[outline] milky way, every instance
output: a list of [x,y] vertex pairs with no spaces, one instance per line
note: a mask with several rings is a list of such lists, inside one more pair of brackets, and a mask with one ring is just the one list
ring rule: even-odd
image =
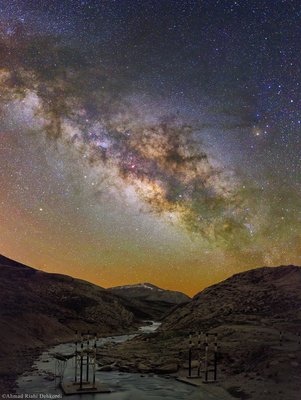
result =
[[233,272],[265,264],[298,263],[300,259],[300,126],[300,61],[297,56],[301,41],[298,25],[301,9],[297,2],[280,2],[274,5],[263,1],[243,2],[155,1],[103,2],[91,1],[52,1],[48,3],[14,1],[2,4],[0,38],[1,126],[1,201],[2,251],[7,255],[51,271],[58,271],[89,279],[103,286],[149,280],[166,286],[192,292]]

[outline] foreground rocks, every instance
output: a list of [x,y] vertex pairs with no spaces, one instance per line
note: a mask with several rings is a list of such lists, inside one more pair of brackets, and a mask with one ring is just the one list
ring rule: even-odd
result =
[[[216,385],[223,387],[233,396],[240,399],[252,399],[268,400],[272,399],[283,400],[299,400],[301,368],[301,346],[296,335],[287,332],[281,346],[279,339],[279,330],[267,326],[245,325],[223,325],[210,331],[218,334],[219,339],[218,358],[218,381]],[[100,364],[122,371],[130,372],[162,374],[176,376],[188,376],[188,351],[189,345],[188,336],[159,332],[147,336],[135,338],[128,342],[116,345],[108,345],[103,348],[99,349],[98,360]],[[198,365],[198,353],[194,351],[193,372],[195,375]],[[204,360],[204,353],[203,349],[200,357]],[[213,353],[209,352],[211,359],[213,358]],[[104,370],[111,370],[105,366]]]
[[47,346],[74,340],[76,330],[98,332],[98,334],[113,333],[121,333],[130,329],[135,325],[134,315],[124,307],[116,296],[102,288],[86,282],[63,275],[46,273],[26,266],[0,255],[0,392],[10,391],[17,375],[29,368],[37,354]]
[[[113,347],[109,346],[99,352],[99,361],[106,364],[115,363],[115,369],[144,373],[154,373],[171,374],[175,376],[188,376],[188,367],[189,331],[199,331],[216,333],[219,339],[218,358],[218,385],[222,386],[235,398],[241,399],[278,400],[299,400],[301,388],[301,346],[300,342],[301,324],[301,267],[288,266],[275,268],[262,268],[235,275],[227,280],[204,290],[194,297],[191,302],[179,306],[165,318],[159,331],[149,335],[137,337],[130,341]],[[194,367],[198,365],[198,355],[194,351]],[[204,360],[204,345],[200,358]]]
[[[262,268],[235,275],[227,280],[202,291],[189,302],[178,306],[165,318],[159,330],[154,333],[138,336],[128,342],[117,344],[108,344],[98,350],[99,368],[103,371],[115,370],[178,376],[188,376],[189,331],[199,331],[217,334],[219,339],[218,358],[218,381],[215,385],[225,388],[234,398],[264,400],[299,400],[301,388],[301,346],[300,342],[301,324],[301,268],[292,266],[273,268]],[[114,295],[88,283],[59,275],[46,274],[18,264],[9,266],[2,262],[0,269],[0,311],[1,351],[0,368],[1,390],[7,391],[12,387],[15,377],[31,365],[34,357],[46,346],[73,339],[74,329],[98,331],[99,334],[123,332],[133,330],[135,323],[134,317],[118,300]],[[193,367],[197,369],[199,356],[195,350],[193,356]],[[204,361],[204,337],[202,335],[200,360]]]

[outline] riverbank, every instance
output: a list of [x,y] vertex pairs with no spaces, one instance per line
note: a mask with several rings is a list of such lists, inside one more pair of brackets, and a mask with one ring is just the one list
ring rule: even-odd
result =
[[[235,398],[243,400],[252,399],[268,400],[272,399],[283,400],[299,400],[299,385],[301,349],[294,335],[283,335],[283,341],[280,346],[278,331],[270,327],[238,325],[234,326],[222,326],[213,330],[219,336],[218,377],[217,383],[204,385],[201,379],[189,382],[199,384],[199,388],[193,388],[204,394],[204,399],[231,399]],[[134,389],[140,386],[143,393],[142,377],[149,384],[149,388],[158,386],[164,391],[165,385],[169,386],[169,391],[176,390],[183,394],[183,388],[174,383],[175,378],[185,378],[188,374],[187,350],[189,345],[187,335],[180,336],[158,330],[160,324],[148,322],[131,335],[123,335],[100,338],[97,353],[98,368],[97,373],[99,379],[111,386],[114,392],[107,400],[115,400],[114,393],[126,391],[137,394]],[[55,347],[43,353],[30,369],[17,381],[20,385],[19,390],[34,392],[48,390],[60,393],[60,389],[56,389],[54,360],[51,354],[56,351],[65,354],[71,354],[74,350],[74,343],[66,343]],[[66,379],[72,379],[74,369],[70,364],[66,371]],[[194,355],[192,366],[195,374],[198,363]],[[193,389],[187,389],[191,399],[195,398]],[[115,397],[119,400],[127,397]],[[165,383],[170,380],[170,384]]]
[[[292,333],[286,333],[283,337],[282,343],[279,342],[279,330],[268,326],[244,325],[223,325],[210,331],[218,334],[219,339],[217,381],[210,387],[219,387],[227,391],[229,395],[242,400],[252,399],[269,400],[273,399],[282,400],[300,400],[301,350],[297,335]],[[110,367],[116,370],[146,374],[167,374],[179,377],[186,377],[188,373],[188,360],[189,338],[187,334],[182,335],[170,332],[159,331],[147,336],[139,336],[131,341],[112,346],[108,344],[100,349],[98,355],[99,361],[108,371]],[[194,352],[193,365],[195,374],[198,365],[197,354]],[[196,379],[191,383],[197,383]]]
[[[22,340],[14,342],[14,345],[7,349],[5,356],[2,352],[0,359],[0,394],[11,393],[16,393],[17,389],[17,381],[19,376],[24,375],[29,375],[35,371],[34,362],[45,352],[49,351],[54,346],[70,343],[75,340],[75,333],[67,334],[64,333],[61,337],[57,336],[51,339],[45,337],[43,345],[41,341],[36,340],[32,341],[31,345],[25,345]],[[134,325],[132,335],[137,334],[137,333],[152,332],[160,326],[160,323],[149,321],[144,321],[145,325],[141,327],[137,324]],[[115,336],[117,342],[123,338],[122,333],[129,333],[120,330],[119,336]],[[110,337],[108,332],[103,332],[103,335],[108,337],[109,342]],[[103,342],[107,342],[105,338]],[[131,335],[126,337],[133,337]]]
[[[99,368],[96,375],[96,379],[103,383],[111,389],[113,393],[107,394],[99,394],[85,395],[86,400],[127,400],[132,399],[155,400],[181,400],[184,398],[187,400],[227,400],[232,398],[226,394],[222,396],[205,389],[195,387],[176,381],[175,377],[169,374],[159,375],[152,373],[148,374],[144,373],[133,373],[119,370],[103,371]],[[56,369],[55,360],[52,355],[53,353],[70,354],[74,351],[74,343],[70,343],[57,346],[43,353],[35,363],[31,372],[28,372],[18,379],[18,393],[39,393],[60,394],[61,390],[58,386],[58,381],[55,376],[54,372]],[[103,346],[111,345],[112,346],[124,343],[130,339],[133,339],[134,335],[124,335],[99,339],[98,348],[98,352],[102,351]],[[74,379],[74,361],[71,357],[67,362],[64,373],[64,380],[68,381]],[[146,339],[160,324],[156,324],[149,325],[149,324],[137,331],[136,335],[143,333]],[[80,400],[80,395],[75,395],[73,400]]]
[[134,327],[137,321],[134,315],[123,306],[123,301],[113,294],[102,288],[85,281],[63,275],[43,272],[9,259],[0,255],[0,392],[13,391],[15,378],[31,366],[33,360],[45,349],[58,343],[65,343],[74,339],[75,331],[85,332],[89,330],[104,334],[115,332],[122,333]]
[[9,349],[9,355],[3,356],[0,359],[0,394],[12,393],[16,393],[17,385],[17,380],[19,376],[27,372],[31,372],[33,369],[33,365],[35,361],[40,357],[43,352],[55,345],[59,343],[66,343],[70,342],[74,337],[70,335],[69,337],[56,338],[55,340],[47,342],[42,346],[40,342],[38,346],[28,346],[20,344],[15,346]]
[[[29,374],[34,371],[34,363],[43,353],[49,351],[54,346],[74,342],[75,338],[75,332],[67,333],[64,332],[61,336],[57,335],[52,338],[44,338],[44,340],[32,340],[28,346],[21,340],[17,341],[12,345],[6,348],[6,352],[1,352],[0,363],[0,394],[11,393],[16,393],[17,389],[17,381],[20,376],[24,374]],[[109,337],[110,333],[106,331],[102,333],[97,334]],[[133,334],[137,332],[138,324],[137,327],[133,329]],[[129,333],[122,330],[120,330],[119,335],[123,333]]]

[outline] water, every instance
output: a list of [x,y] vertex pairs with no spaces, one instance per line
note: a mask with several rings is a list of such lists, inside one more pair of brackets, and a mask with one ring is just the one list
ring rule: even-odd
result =
[[[117,371],[107,372],[96,371],[96,379],[107,385],[114,392],[107,394],[80,394],[68,396],[71,400],[184,400],[218,400],[218,398],[198,388],[178,382],[175,379],[153,375],[142,375],[138,373],[122,373]],[[19,387],[18,393],[28,394],[32,395],[37,393],[39,399],[41,394],[49,397],[56,395],[61,395],[62,392],[54,378],[55,366],[55,360],[50,353],[55,353],[72,354],[74,351],[74,343],[58,345],[48,351],[44,352],[34,364],[35,370],[20,377],[17,382]],[[118,343],[129,340],[136,335],[124,335],[99,339],[98,347],[109,342]],[[64,379],[68,380],[73,378],[74,370],[74,359],[69,359],[64,372]],[[139,333],[150,333],[155,331],[161,323],[153,322],[146,326],[140,327]]]
[[139,332],[144,333],[151,333],[157,330],[161,324],[161,322],[149,321],[144,321],[145,323],[149,323],[149,325],[143,326],[142,325],[139,329]]

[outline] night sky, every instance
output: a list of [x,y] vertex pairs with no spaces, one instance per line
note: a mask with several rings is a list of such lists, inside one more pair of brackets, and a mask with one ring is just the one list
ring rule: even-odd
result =
[[105,287],[147,281],[168,288],[192,294],[237,272],[256,267],[301,263],[301,5],[300,1],[242,0],[68,0],[7,0],[0,3],[0,253],[49,272],[59,272],[86,279]]

